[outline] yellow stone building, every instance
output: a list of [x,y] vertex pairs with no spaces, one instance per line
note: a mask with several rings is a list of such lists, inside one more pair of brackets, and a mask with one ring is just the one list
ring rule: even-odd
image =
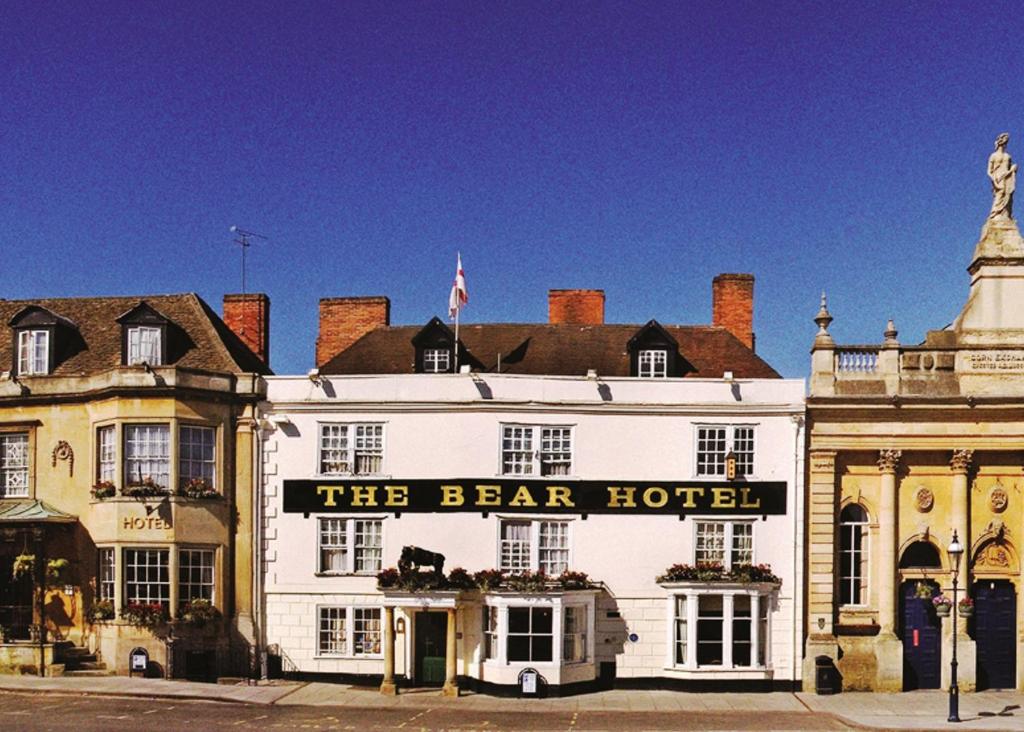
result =
[[987,219],[969,267],[970,290],[960,314],[949,327],[929,332],[921,345],[901,345],[891,320],[880,345],[837,346],[827,331],[832,320],[823,298],[812,354],[812,373],[808,406],[808,633],[804,664],[804,688],[814,688],[816,657],[832,658],[844,688],[893,691],[949,687],[954,620],[943,616],[934,598],[951,595],[953,574],[948,547],[955,531],[965,550],[958,574],[959,597],[971,597],[970,618],[956,611],[960,690],[1024,687],[1024,655],[1020,563],[1024,525],[1024,283],[1024,246],[1016,224],[1004,209]]
[[145,649],[147,674],[204,677],[249,671],[256,637],[252,621],[251,547],[254,475],[258,459],[253,410],[264,392],[269,302],[263,295],[225,297],[225,323],[195,294],[160,296],[0,301],[0,320],[8,332],[0,337],[0,609],[0,671],[20,673],[128,672],[131,651]]

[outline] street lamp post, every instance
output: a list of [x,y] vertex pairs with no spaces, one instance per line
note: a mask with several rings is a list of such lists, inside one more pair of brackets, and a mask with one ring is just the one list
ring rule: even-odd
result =
[[959,702],[959,690],[957,680],[957,601],[958,575],[960,563],[964,550],[958,539],[957,531],[954,530],[952,540],[947,549],[950,560],[952,572],[952,601],[953,605],[952,620],[952,645],[951,682],[949,690],[949,711],[948,722],[961,722],[958,712]]

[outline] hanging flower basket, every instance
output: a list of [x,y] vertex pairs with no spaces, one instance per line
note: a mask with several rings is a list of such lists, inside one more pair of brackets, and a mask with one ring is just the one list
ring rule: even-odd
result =
[[15,556],[12,566],[12,579],[17,580],[26,576],[31,576],[34,570],[35,560],[35,555],[26,553]]
[[961,617],[971,617],[974,613],[974,605],[973,600],[969,597],[965,597],[958,602],[958,612]]
[[938,595],[930,599],[935,609],[936,613],[939,617],[949,617],[952,607],[952,602],[950,598],[944,595]]
[[915,590],[915,596],[920,599],[931,600],[936,592],[931,584],[920,581],[916,583]]

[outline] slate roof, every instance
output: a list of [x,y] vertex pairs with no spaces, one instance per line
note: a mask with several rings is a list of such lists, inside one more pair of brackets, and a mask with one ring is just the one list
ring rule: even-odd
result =
[[[590,368],[603,376],[630,376],[630,356],[626,343],[645,326],[624,324],[583,325],[563,324],[478,324],[461,326],[459,334],[463,346],[482,366],[473,370],[497,372],[498,353],[502,354],[501,372],[515,374],[584,376]],[[775,370],[724,328],[711,326],[671,326],[661,326],[679,343],[679,353],[688,364],[685,376],[699,378],[721,378],[726,371],[732,371],[736,378],[781,378]],[[370,332],[323,365],[320,370],[324,375],[363,374],[393,374],[414,372],[415,349],[411,341],[425,326],[383,326]],[[505,358],[528,340],[521,362],[509,363]]]
[[8,322],[24,308],[34,305],[43,307],[73,324],[82,341],[75,352],[57,365],[52,374],[58,376],[77,376],[90,375],[120,366],[122,362],[122,329],[117,319],[144,301],[173,323],[186,336],[183,352],[168,365],[224,373],[253,372],[263,374],[271,373],[267,366],[226,326],[218,315],[195,293],[113,297],[47,298],[28,300],[0,300],[0,371],[12,371],[13,334]]

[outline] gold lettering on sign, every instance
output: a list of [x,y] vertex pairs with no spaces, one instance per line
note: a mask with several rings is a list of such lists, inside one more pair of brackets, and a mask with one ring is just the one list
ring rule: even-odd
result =
[[465,500],[463,494],[463,489],[461,485],[455,484],[450,485],[441,485],[442,495],[441,506],[459,506],[463,505]]
[[740,488],[740,507],[743,508],[754,508],[752,509],[760,508],[762,499],[758,498],[753,501],[750,500],[750,494],[751,488],[747,487]]
[[612,508],[626,507],[629,508],[635,508],[636,504],[634,496],[636,490],[635,487],[630,487],[608,486],[607,490],[609,495],[607,507]]
[[537,503],[533,498],[525,485],[520,485],[513,497],[509,502],[508,506],[518,507],[523,506],[532,507],[536,507]]
[[551,507],[559,505],[564,507],[571,508],[575,506],[571,499],[571,495],[570,488],[565,486],[555,486],[551,485],[547,487],[548,493],[548,498],[546,506]]
[[695,495],[702,496],[706,493],[704,487],[677,487],[674,492],[676,496],[685,495],[685,499],[682,505],[682,508],[696,508],[697,504],[695,502],[694,497]]
[[500,506],[501,502],[501,486],[492,484],[480,484],[476,486],[477,494],[477,506]]
[[713,499],[712,504],[712,508],[736,508],[736,490],[732,488],[712,487],[712,493]]
[[390,507],[397,507],[408,506],[408,486],[404,485],[385,485],[386,497],[386,505]]
[[344,486],[337,486],[321,485],[317,487],[317,494],[325,497],[323,505],[326,507],[332,507],[337,506],[336,497],[344,491]]
[[643,494],[643,501],[648,507],[655,508],[659,508],[664,506],[668,503],[669,496],[668,492],[662,487],[653,486],[646,489]]
[[122,528],[126,530],[171,530],[171,525],[161,518],[152,516],[144,517],[139,516],[131,517],[126,516],[122,518]]
[[351,505],[354,507],[371,506],[369,507],[377,506],[376,493],[378,486],[370,485],[363,486],[361,485],[352,485],[351,490],[352,500]]

